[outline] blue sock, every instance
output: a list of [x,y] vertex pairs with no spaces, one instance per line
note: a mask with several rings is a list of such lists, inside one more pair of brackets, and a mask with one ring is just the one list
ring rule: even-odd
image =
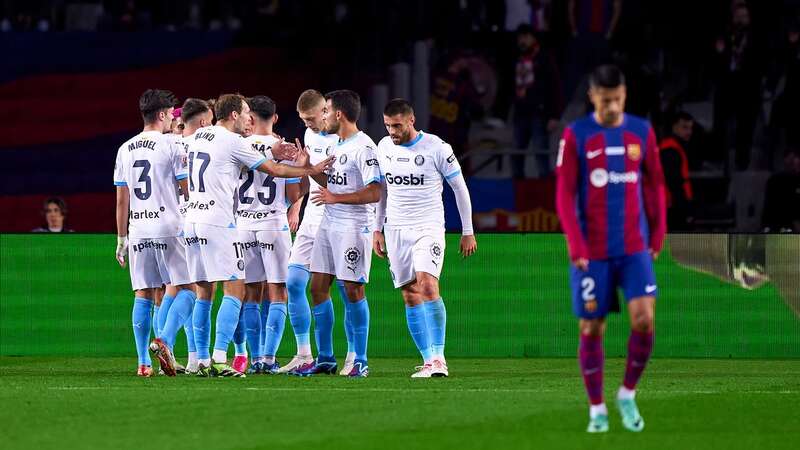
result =
[[281,342],[285,326],[287,311],[287,304],[275,302],[269,303],[268,312],[268,316],[266,324],[266,338],[264,348],[264,356],[274,357]]
[[314,306],[313,311],[315,322],[315,329],[314,333],[318,351],[318,356],[327,359],[333,358],[333,338],[334,310],[330,298],[318,305]]
[[187,340],[187,347],[189,353],[196,353],[197,351],[195,341],[194,339],[193,316],[194,305],[196,300],[196,298],[193,294],[191,308],[186,320],[183,325]]
[[444,357],[446,325],[446,310],[442,298],[431,301],[424,302],[426,320],[430,336],[430,341],[433,353],[433,356]]
[[[170,304],[169,309],[164,321],[159,337],[162,338],[168,347],[173,348],[178,330],[182,327],[192,312],[192,308],[195,298],[195,294],[189,290],[184,289],[179,291],[176,297],[170,299]],[[165,310],[164,303],[162,303],[162,312]]]
[[198,360],[205,360],[210,359],[211,315],[211,310],[212,304],[211,300],[201,299],[197,299],[194,306],[192,322]]
[[259,304],[255,303],[246,303],[244,306],[244,315],[246,338],[251,350],[251,361],[254,361],[263,355],[261,342],[262,328],[260,317]]
[[[222,297],[222,302],[218,311],[216,321],[216,333],[214,347],[214,353],[226,352],[235,332],[239,321],[241,306],[241,301],[235,297],[226,295]],[[217,362],[224,362],[224,359],[218,358]]]
[[347,296],[343,281],[339,280],[336,280],[336,285],[344,305],[344,326],[347,343],[347,353],[355,353],[355,348],[353,338],[353,327],[352,320],[350,316],[350,309],[348,308],[349,300]]
[[307,269],[297,266],[289,266],[286,283],[288,294],[288,310],[290,322],[295,336],[299,354],[301,348],[308,348],[310,344],[311,309],[306,294],[306,289],[310,274]]
[[243,355],[247,354],[246,327],[244,318],[243,309],[240,305],[239,315],[236,327],[233,334],[232,340],[234,344],[235,350],[235,355]]
[[409,331],[415,344],[420,352],[424,361],[430,361],[433,357],[429,333],[426,321],[426,317],[424,303],[416,306],[406,306],[406,317]]
[[174,301],[176,297],[170,296],[172,295],[165,294],[163,298],[159,309],[157,313],[157,324],[158,332],[157,337],[161,335],[166,325],[168,314]]
[[354,303],[349,302],[346,306],[351,317],[353,341],[355,354],[355,359],[365,361],[367,360],[367,347],[369,331],[369,321],[370,317],[368,303],[366,297]]
[[267,326],[267,318],[269,313],[269,309],[270,301],[267,299],[263,299],[260,305],[259,315],[261,327],[261,333],[259,337],[259,342],[260,348],[259,353],[261,356],[265,356],[264,350],[264,346],[266,342]]
[[160,305],[155,305],[152,309],[151,324],[153,332],[155,337],[158,337],[160,333],[160,330],[158,318],[160,311]]
[[149,340],[151,329],[152,320],[151,311],[154,303],[150,300],[138,297],[135,297],[132,312],[132,325],[139,365],[144,365],[151,366],[152,364],[148,349]]

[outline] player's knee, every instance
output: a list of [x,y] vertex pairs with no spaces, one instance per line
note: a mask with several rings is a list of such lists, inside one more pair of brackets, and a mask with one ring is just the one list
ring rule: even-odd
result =
[[604,321],[597,319],[585,319],[580,321],[580,325],[579,326],[581,334],[587,336],[598,337],[603,336],[605,327],[604,325]]
[[439,292],[438,283],[435,279],[427,278],[418,283],[419,293],[423,299],[430,300],[435,299],[439,297]]
[[637,331],[644,332],[652,332],[654,328],[654,316],[652,312],[648,310],[641,310],[643,311],[638,311],[632,316],[631,323],[632,328]]
[[298,298],[303,295],[307,285],[307,280],[303,277],[299,276],[291,270],[287,277],[286,282],[286,288],[288,293],[291,297]]
[[363,299],[365,295],[364,284],[349,283],[345,283],[345,286],[344,286],[346,294],[349,300],[353,301]]

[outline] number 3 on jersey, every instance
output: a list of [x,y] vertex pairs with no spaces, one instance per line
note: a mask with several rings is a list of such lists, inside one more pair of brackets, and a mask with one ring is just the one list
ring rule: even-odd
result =
[[133,163],[133,167],[141,168],[143,169],[139,177],[138,182],[145,183],[144,190],[138,187],[134,189],[134,193],[137,198],[141,200],[147,200],[151,196],[152,192],[151,188],[152,186],[152,180],[149,174],[151,167],[151,163],[147,160],[137,160]]
[[[276,196],[277,185],[272,175],[266,175],[261,186],[268,189],[268,195],[265,196],[263,191],[258,191],[257,196],[261,204],[267,206],[272,204]],[[247,174],[247,178],[241,185],[239,189],[239,199],[240,203],[248,205],[253,203],[254,198],[246,195],[253,183],[255,172],[251,170],[246,172]],[[244,173],[240,174],[240,180],[244,174]]]
[[210,162],[210,154],[203,152],[189,152],[189,191],[195,191],[195,185],[194,160],[195,158],[202,160],[197,176],[198,183],[197,184],[197,192],[205,192],[204,177],[205,172]]

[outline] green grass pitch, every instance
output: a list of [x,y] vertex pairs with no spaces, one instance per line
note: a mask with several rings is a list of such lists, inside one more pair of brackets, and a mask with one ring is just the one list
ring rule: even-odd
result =
[[[415,359],[372,359],[372,376],[359,381],[330,376],[301,379],[287,376],[252,376],[245,379],[203,379],[191,377],[141,379],[133,376],[134,366],[129,358],[81,358],[1,357],[0,366],[0,449],[247,449],[311,448],[450,449],[496,448],[633,449],[792,449],[800,439],[800,418],[795,409],[800,400],[800,360],[698,360],[654,359],[643,377],[637,398],[647,426],[639,435],[623,430],[616,410],[610,401],[611,429],[607,435],[585,434],[588,407],[575,359],[452,359],[450,379],[409,380]],[[611,397],[619,384],[625,360],[613,359],[607,362],[606,395]]]

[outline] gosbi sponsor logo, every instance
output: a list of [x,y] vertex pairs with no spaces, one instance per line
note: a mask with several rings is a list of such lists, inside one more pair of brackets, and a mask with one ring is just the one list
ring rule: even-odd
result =
[[387,173],[385,176],[386,182],[391,185],[398,184],[396,185],[415,186],[419,186],[424,185],[424,174],[417,176],[413,174],[403,176],[399,175],[394,175],[391,173]]
[[590,183],[597,188],[601,188],[609,184],[632,183],[638,183],[638,173],[633,171],[623,172],[617,172],[613,171],[609,172],[602,168],[595,168],[590,174]]
[[205,238],[200,238],[196,236],[193,237],[185,238],[184,240],[187,246],[188,245],[198,244],[201,245],[207,245],[209,241]]
[[143,209],[145,210],[129,210],[129,220],[154,219],[160,218],[160,213],[165,211],[165,207],[161,206],[158,211],[149,210]]
[[165,250],[167,249],[167,244],[162,242],[148,241],[139,242],[131,246],[134,252],[140,252],[146,249]]
[[347,174],[342,174],[338,172],[334,172],[336,173],[329,174],[327,184],[341,185],[345,186],[348,184],[347,179]]

